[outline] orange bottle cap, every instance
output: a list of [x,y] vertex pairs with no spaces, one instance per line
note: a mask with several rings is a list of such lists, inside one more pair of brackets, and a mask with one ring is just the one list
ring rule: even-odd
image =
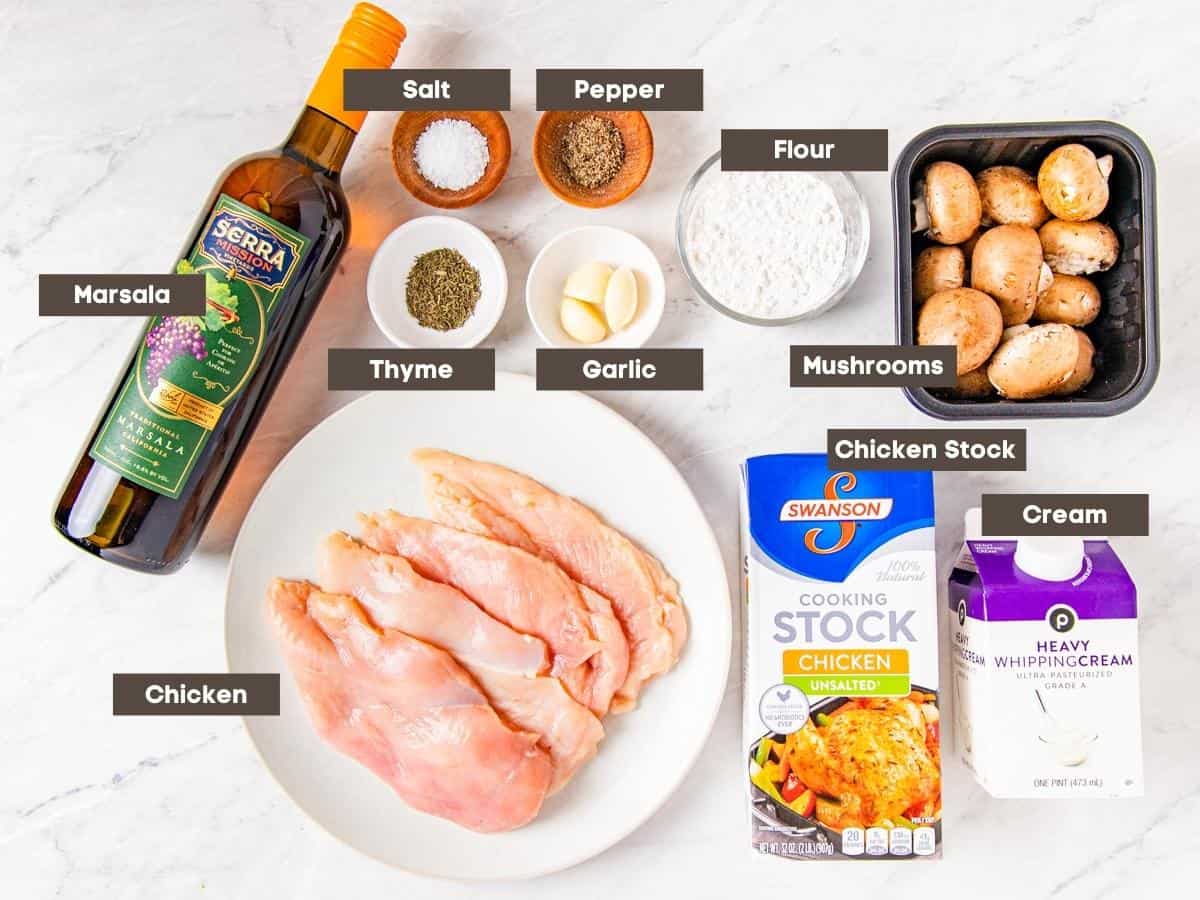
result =
[[369,3],[358,3],[354,8],[325,64],[307,100],[307,105],[323,112],[357,132],[366,118],[366,110],[345,110],[343,103],[344,71],[350,68],[390,68],[406,35],[406,30],[402,23],[380,8]]

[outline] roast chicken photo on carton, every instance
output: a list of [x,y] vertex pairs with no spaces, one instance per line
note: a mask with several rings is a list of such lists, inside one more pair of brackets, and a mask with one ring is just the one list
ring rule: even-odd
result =
[[780,739],[769,735],[760,740],[751,768],[751,782],[776,803],[838,832],[849,827],[903,827],[941,819],[940,719],[934,695],[915,690],[901,699],[863,698],[846,699],[828,713],[817,711],[802,728]]
[[410,806],[482,833],[512,830],[534,819],[547,796],[563,788],[601,746],[604,715],[631,710],[649,681],[673,668],[686,640],[687,626],[678,586],[660,562],[586,506],[512,470],[440,450],[416,451],[434,521],[390,511],[360,514],[358,536],[334,531],[316,548],[319,587],[306,581],[277,579],[268,588],[267,613],[317,735],[382,778]]

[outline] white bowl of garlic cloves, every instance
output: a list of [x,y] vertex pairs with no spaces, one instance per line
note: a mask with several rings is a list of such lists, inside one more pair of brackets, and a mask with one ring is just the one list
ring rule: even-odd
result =
[[665,279],[660,264],[647,244],[628,232],[610,226],[586,226],[566,231],[549,242],[534,259],[526,283],[526,306],[532,324],[543,341],[553,347],[637,348],[646,344],[657,328],[665,307]]

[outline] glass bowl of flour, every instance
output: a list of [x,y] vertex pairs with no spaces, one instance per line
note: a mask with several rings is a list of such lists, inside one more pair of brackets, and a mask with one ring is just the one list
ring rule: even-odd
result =
[[866,205],[853,180],[843,172],[722,172],[719,152],[704,162],[686,185],[679,206],[676,224],[676,242],[681,261],[692,287],[709,304],[729,317],[751,325],[789,325],[829,310],[845,295],[863,269],[869,242],[869,219]]

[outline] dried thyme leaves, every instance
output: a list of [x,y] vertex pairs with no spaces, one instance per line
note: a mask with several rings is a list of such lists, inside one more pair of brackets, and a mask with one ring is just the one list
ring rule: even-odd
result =
[[449,331],[460,327],[470,318],[480,297],[480,274],[459,251],[447,248],[441,248],[418,255],[408,274],[406,284],[406,303],[410,312],[422,326],[442,331]]
[[595,189],[607,184],[616,176],[624,163],[625,149],[621,133],[611,120],[597,115],[587,115],[569,123],[564,130],[559,151],[560,162],[569,178],[584,188]]

